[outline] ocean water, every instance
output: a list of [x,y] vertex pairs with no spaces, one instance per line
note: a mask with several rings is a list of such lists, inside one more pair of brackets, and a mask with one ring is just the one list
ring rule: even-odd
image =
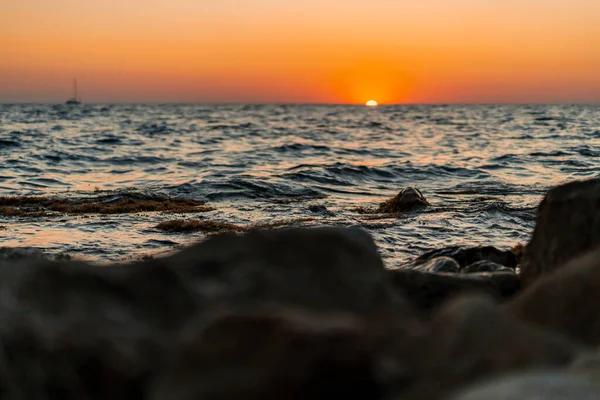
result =
[[[373,235],[388,266],[393,267],[426,250],[451,245],[493,245],[504,249],[528,240],[533,228],[536,208],[547,189],[567,181],[600,176],[600,106],[382,106],[374,109],[359,106],[123,105],[0,105],[0,196],[118,197],[126,193],[152,197],[203,199],[216,210],[206,213],[176,215],[163,213],[108,215],[64,215],[45,217],[0,216],[0,246],[34,246],[51,254],[66,253],[74,257],[100,262],[129,260],[146,255],[169,253],[206,237],[204,233],[164,233],[155,228],[159,222],[175,219],[200,218],[243,225],[302,218],[300,225],[362,226]],[[380,218],[358,212],[357,207],[373,207],[408,185],[418,187],[433,206],[429,209],[392,218]]]

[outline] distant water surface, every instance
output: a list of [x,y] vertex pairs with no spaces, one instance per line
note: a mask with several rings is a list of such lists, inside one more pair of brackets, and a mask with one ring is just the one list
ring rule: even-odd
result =
[[[454,244],[510,246],[527,240],[534,225],[535,209],[547,188],[571,180],[600,176],[600,106],[389,106],[374,108],[351,106],[221,106],[187,105],[0,105],[0,196],[27,196],[90,197],[135,192],[138,196],[201,199],[216,210],[207,213],[178,215],[158,213],[45,217],[0,217],[0,246],[37,246],[51,253],[65,253],[90,260],[103,261],[126,260],[142,255],[168,252],[203,238],[205,234],[169,234],[154,229],[158,222],[180,218],[198,218],[238,224],[312,218],[306,225],[362,226],[373,234],[388,265],[393,266],[425,250]],[[409,185],[418,187],[433,205],[432,209],[395,218],[371,219],[355,210],[360,206],[374,206]]]

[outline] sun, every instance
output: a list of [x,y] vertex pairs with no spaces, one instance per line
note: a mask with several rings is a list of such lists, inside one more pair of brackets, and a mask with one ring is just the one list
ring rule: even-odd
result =
[[374,107],[378,106],[378,102],[374,100],[370,100],[366,102],[366,106],[373,107]]

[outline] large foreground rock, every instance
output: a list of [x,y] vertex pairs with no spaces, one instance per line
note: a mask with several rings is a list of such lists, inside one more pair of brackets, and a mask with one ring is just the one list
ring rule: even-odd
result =
[[[57,262],[26,258],[0,262],[0,344],[3,350],[0,362],[0,391],[5,398],[141,399],[153,394],[158,398],[168,397],[170,389],[183,396],[196,391],[194,379],[211,385],[205,387],[236,392],[225,383],[233,382],[257,395],[302,393],[319,398],[323,393],[355,391],[377,399],[380,388],[374,383],[369,350],[377,348],[386,353],[398,348],[421,329],[421,324],[389,281],[389,277],[369,235],[359,230],[324,228],[252,233],[245,236],[216,237],[171,257],[136,264],[99,267],[73,262]],[[196,371],[196,360],[213,360],[205,381],[197,376],[186,381],[190,388],[168,386],[174,370],[183,377],[191,377]],[[256,316],[257,311],[271,307],[290,308],[306,314],[321,313],[328,317],[289,321],[277,313]],[[255,388],[248,381],[261,376]]]
[[472,293],[486,294],[498,300],[509,298],[515,294],[520,288],[520,278],[513,272],[474,273],[466,274],[444,273],[431,273],[414,270],[398,269],[389,271],[393,284],[415,307],[423,310],[436,309],[446,301],[461,294]]
[[408,384],[408,389],[394,397],[405,400],[445,399],[447,395],[469,384],[500,374],[540,367],[550,367],[565,366],[578,354],[580,348],[562,336],[545,331],[506,315],[488,298],[470,296],[455,300],[445,305],[435,317],[427,333],[420,342],[413,346],[420,356],[414,360],[414,380]]
[[518,317],[564,334],[591,345],[600,345],[600,249],[587,255],[575,259],[561,267],[553,273],[542,277],[538,279],[510,302],[506,306],[508,312]]
[[220,316],[183,342],[169,366],[153,385],[151,399],[155,400],[236,399],[322,399],[345,398],[382,399],[385,393],[384,381],[378,374],[378,358],[367,340],[366,330],[361,320],[340,314],[324,315],[297,312],[291,309],[235,314],[227,314]]
[[572,182],[555,188],[549,191],[539,206],[538,215],[535,228],[531,239],[525,249],[521,267],[524,283],[529,284],[541,275],[546,274],[560,267],[573,258],[600,246],[600,179]]
[[164,260],[170,266],[182,275],[202,301],[210,300],[236,307],[251,307],[274,303],[315,310],[320,312],[339,311],[369,315],[391,307],[401,307],[405,302],[391,284],[386,270],[370,235],[359,228],[318,228],[314,229],[295,229],[279,231],[255,231],[243,236],[227,235],[215,237]]
[[495,379],[489,382],[475,386],[452,398],[451,400],[514,400],[518,399],[527,400],[593,400],[600,399],[600,385],[596,381],[580,376],[557,371],[537,371],[524,374],[514,375]]

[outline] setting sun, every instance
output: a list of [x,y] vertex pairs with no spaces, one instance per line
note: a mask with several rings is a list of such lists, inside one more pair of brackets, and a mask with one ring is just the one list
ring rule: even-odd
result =
[[374,100],[370,100],[366,102],[366,106],[373,107],[374,107],[378,106],[378,102]]

